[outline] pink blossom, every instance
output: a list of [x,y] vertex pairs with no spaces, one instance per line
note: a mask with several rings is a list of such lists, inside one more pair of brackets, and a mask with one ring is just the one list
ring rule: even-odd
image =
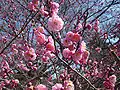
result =
[[69,40],[65,38],[63,40],[63,46],[67,47],[73,44],[72,41]]
[[98,32],[99,29],[97,25],[93,25],[95,26],[93,27],[96,32]]
[[48,42],[52,44],[54,44],[54,40],[53,40],[52,36],[49,36],[48,38]]
[[39,0],[32,0],[32,3],[37,6],[39,4]]
[[46,11],[44,10],[43,10],[41,10],[41,14],[46,17],[50,14]]
[[79,50],[80,48],[81,53],[82,52],[86,51],[86,43],[83,41],[82,40]]
[[32,66],[34,64],[32,62],[28,62],[28,66]]
[[72,40],[72,39],[74,35],[74,33],[70,31],[66,34],[66,39],[71,40]]
[[30,85],[32,86],[26,88],[26,90],[34,90],[34,86]]
[[24,65],[26,64],[18,64],[18,66],[21,70],[25,71],[29,71],[29,69]]
[[38,68],[36,66],[32,66],[32,68],[35,72]]
[[40,59],[45,63],[49,60],[49,57],[48,56],[44,56]]
[[56,56],[52,53],[50,52],[52,51],[47,51],[46,49],[45,56],[46,56],[50,58],[54,58]]
[[100,53],[101,49],[102,48],[100,48],[98,47],[94,49],[99,53]]
[[92,29],[92,25],[91,24],[87,24],[87,29],[90,30]]
[[95,21],[96,26],[97,25],[99,25],[99,23],[100,23],[98,19]]
[[0,90],[3,90],[3,88],[5,85],[4,81],[1,81],[0,86]]
[[45,9],[43,5],[40,10],[40,12],[43,16],[47,17],[49,14]]
[[66,58],[70,58],[72,54],[72,52],[67,48],[66,47],[63,51],[63,56]]
[[37,10],[35,6],[31,1],[28,5],[28,8],[31,10],[36,11]]
[[89,52],[88,51],[84,51],[83,53],[82,51],[82,58],[78,61],[82,64],[86,64],[89,56]]
[[14,48],[12,48],[12,50],[13,54],[17,54],[18,52],[18,50]]
[[10,68],[8,62],[5,60],[3,60],[0,64],[0,68],[2,68],[3,70],[3,68],[7,70],[11,69]]
[[19,80],[17,79],[15,79],[14,82],[15,84],[19,84]]
[[114,90],[114,84],[113,84],[106,80],[106,81],[103,82],[105,88],[107,89]]
[[36,89],[34,90],[48,90],[48,89],[45,85],[41,84],[40,84],[34,88]]
[[116,77],[117,76],[113,75],[108,78],[107,79],[107,80],[103,82],[105,88],[107,89],[114,90],[116,79]]
[[59,4],[55,2],[50,2],[51,9],[53,13],[57,14],[59,9]]
[[44,44],[46,41],[45,35],[41,33],[37,34],[39,35],[36,35],[37,42],[40,44]]
[[10,83],[10,80],[7,80],[7,79],[3,82],[7,85],[11,84]]
[[38,26],[37,28],[37,32],[42,33],[44,33],[44,27]]
[[58,9],[59,8],[59,4],[55,2],[50,2],[52,10],[53,9]]
[[114,75],[113,75],[109,77],[109,81],[114,84],[115,84],[116,80],[116,76]]
[[46,46],[46,50],[48,50],[52,52],[56,51],[55,50],[55,48],[54,44],[50,43],[49,42]]
[[56,83],[53,87],[52,85],[52,90],[61,90],[62,88],[62,84]]
[[32,61],[36,59],[36,55],[34,49],[33,48],[29,48],[28,50],[24,52],[24,56],[26,60],[31,60]]
[[48,26],[48,29],[51,31],[57,32],[61,30],[63,27],[64,23],[62,19],[57,15],[53,15],[52,17],[48,19],[48,24],[47,22]]
[[74,90],[74,85],[72,81],[68,80],[64,81],[64,89],[67,90]]
[[75,42],[79,42],[81,38],[79,34],[78,33],[74,33],[73,38],[72,36],[72,41]]
[[82,57],[81,52],[77,51],[72,55],[72,57],[76,64],[79,64],[79,61]]
[[74,51],[75,49],[75,45],[73,44],[69,46],[68,45],[69,50]]

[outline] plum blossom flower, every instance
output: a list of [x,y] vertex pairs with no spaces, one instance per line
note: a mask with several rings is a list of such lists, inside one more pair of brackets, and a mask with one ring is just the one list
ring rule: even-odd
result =
[[80,46],[76,52],[74,53],[73,53],[72,57],[76,64],[86,64],[90,53],[88,53],[90,52],[86,50],[86,43],[83,41],[82,41]]
[[65,38],[63,40],[63,46],[67,47],[73,44],[72,41],[69,40]]
[[18,50],[14,48],[12,50],[13,54],[17,54],[18,52]]
[[37,11],[37,7],[39,4],[39,0],[31,0],[33,1],[29,3],[28,6],[29,9],[35,11]]
[[63,27],[64,23],[62,19],[57,15],[56,14],[54,15],[50,18],[48,20],[48,24],[47,22],[48,26],[48,29],[51,31],[56,32],[60,31]]
[[30,2],[28,5],[28,8],[31,10],[36,11],[37,10],[34,4],[32,3],[34,2]]
[[52,51],[47,51],[46,49],[45,56],[46,56],[50,58],[54,58],[56,56],[52,53],[50,52]]
[[36,35],[37,42],[40,44],[44,44],[46,41],[45,35],[41,33],[37,34],[39,35]]
[[99,53],[100,53],[101,49],[102,48],[100,48],[98,47],[94,49]]
[[48,56],[42,56],[41,60],[45,63],[48,63],[46,62],[50,59],[49,58]]
[[73,44],[67,47],[70,49],[68,50],[75,51],[75,45]]
[[50,6],[53,14],[57,14],[59,9],[59,4],[55,2],[50,2]]
[[81,38],[81,37],[78,33],[74,33],[73,38],[72,36],[72,41],[75,42],[79,42]]
[[63,50],[63,56],[66,58],[70,58],[72,56],[72,52],[67,48]]
[[37,32],[40,33],[44,33],[44,27],[38,26],[37,28]]
[[82,51],[82,58],[78,61],[82,64],[86,64],[89,56],[89,52],[88,51],[84,51],[83,53]]
[[45,9],[45,7],[43,5],[40,10],[40,12],[43,16],[47,17],[49,14]]
[[54,41],[52,37],[50,35],[48,38],[48,42],[46,46],[46,50],[53,52],[55,51]]
[[39,0],[32,0],[32,3],[37,6],[39,4]]
[[49,43],[46,45],[46,49],[52,52],[56,51],[55,50],[55,46],[53,45],[55,44]]
[[34,90],[34,86],[30,85],[32,86],[26,88],[26,90]]
[[49,36],[48,38],[48,42],[54,44],[54,40],[53,40],[52,36]]
[[72,55],[72,57],[76,64],[79,64],[79,61],[82,57],[81,52],[77,51]]
[[21,70],[25,71],[29,71],[29,70],[25,65],[25,64],[20,63],[19,65],[18,63],[18,66]]
[[116,77],[117,76],[113,75],[108,78],[107,79],[107,80],[103,82],[105,88],[107,89],[114,90],[116,79]]
[[87,24],[87,26],[86,26],[88,30],[91,30],[92,29],[92,25],[91,24]]
[[3,60],[0,65],[0,68],[8,70],[10,69],[9,65],[7,61]]
[[62,85],[63,84],[57,83],[53,86],[52,85],[52,90],[61,90],[63,88]]
[[113,75],[109,77],[110,82],[114,84],[115,84],[116,80],[116,76],[114,75]]
[[24,56],[26,60],[31,60],[31,61],[35,60],[37,55],[36,54],[34,49],[33,48],[29,48],[28,50],[24,52]]
[[71,40],[72,40],[72,39],[74,35],[74,33],[70,31],[66,34],[66,39]]
[[41,84],[40,84],[34,88],[36,89],[34,90],[48,90],[48,89],[45,85]]
[[4,81],[3,80],[0,84],[0,90],[2,90],[5,85]]
[[68,80],[64,81],[64,89],[67,90],[74,90],[74,85],[72,81]]
[[82,52],[86,51],[86,43],[83,41],[82,40],[79,50],[80,48],[81,53]]

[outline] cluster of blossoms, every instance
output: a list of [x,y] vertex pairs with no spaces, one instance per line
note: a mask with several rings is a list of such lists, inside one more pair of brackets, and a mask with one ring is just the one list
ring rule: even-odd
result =
[[36,55],[34,49],[32,48],[27,48],[29,49],[25,51],[24,54],[25,59],[28,60],[32,61],[36,59]]
[[8,73],[11,74],[13,74],[13,72],[9,65],[7,61],[3,60],[2,61],[0,65],[1,70],[0,71],[0,77],[5,79],[6,78],[8,77]]
[[[72,59],[76,62],[74,63],[81,64],[79,63],[83,64],[86,64],[87,58],[88,60],[89,53],[86,49],[86,44],[83,40],[82,42],[82,38],[78,33],[74,33],[70,31],[70,32],[67,33],[65,38],[63,40],[63,46],[67,47],[63,50],[63,56],[68,59]],[[76,51],[77,45],[76,45],[78,42],[80,42],[81,43],[78,48]]]
[[37,8],[39,4],[39,0],[31,0],[33,1],[28,4],[28,8],[33,11],[37,11]]
[[5,80],[1,82],[0,89],[0,90],[4,90],[2,89],[6,86],[12,89],[12,88],[16,88],[18,86],[19,82],[19,80],[18,79],[14,79],[10,80],[5,79]]
[[[0,55],[3,57],[1,61],[0,68],[0,78],[4,79],[0,82],[0,90],[1,90],[6,87],[12,89],[17,88],[18,84],[20,87],[21,82],[19,83],[20,79],[17,77],[19,79],[12,78],[14,77],[14,73],[17,74],[21,75],[21,73],[29,76],[25,79],[29,81],[25,84],[25,85],[29,82],[32,82],[32,80],[30,81],[28,79],[32,77],[31,71],[32,72],[33,71],[35,77],[36,75],[35,82],[39,80],[36,80],[36,78],[39,74],[43,73],[40,77],[44,78],[44,72],[47,76],[47,73],[51,75],[56,74],[56,78],[57,78],[59,83],[56,83],[54,86],[52,82],[50,84],[52,85],[51,89],[54,90],[74,90],[74,85],[72,81],[70,79],[70,75],[72,74],[61,74],[59,80],[59,74],[57,77],[57,73],[62,70],[51,70],[53,69],[53,63],[55,68],[56,69],[60,66],[58,65],[57,67],[57,59],[61,59],[61,56],[63,56],[62,60],[63,59],[69,63],[70,60],[75,62],[75,64],[80,64],[81,70],[79,70],[83,72],[84,77],[90,78],[91,81],[91,77],[98,78],[103,78],[104,76],[103,72],[104,71],[100,70],[99,71],[98,62],[88,60],[90,54],[86,47],[86,43],[83,41],[82,36],[84,32],[80,31],[83,29],[86,29],[90,31],[92,28],[92,24],[88,24],[84,26],[84,22],[81,24],[79,21],[76,25],[75,30],[69,31],[67,33],[65,37],[66,38],[61,38],[60,34],[62,33],[61,30],[64,29],[64,22],[60,16],[58,16],[59,6],[61,6],[57,3],[51,0],[47,0],[47,2],[48,8],[44,2],[38,2],[41,0],[29,0],[32,1],[28,3],[28,8],[32,14],[37,11],[39,11],[39,13],[35,16],[39,18],[39,14],[45,17],[46,20],[48,20],[46,24],[46,22],[41,22],[41,25],[38,23],[35,25],[31,25],[29,29],[34,28],[33,31],[33,36],[29,35],[27,39],[31,38],[31,42],[28,41],[22,42],[21,46],[22,50],[17,47],[18,44],[13,44],[10,50],[12,51],[8,54],[8,56],[11,55],[10,62],[9,64],[9,59],[7,60],[5,56]],[[103,85],[106,90],[114,90],[116,81],[116,76],[112,75],[103,82]],[[33,80],[33,83],[29,83],[30,84],[28,86],[23,86],[28,90],[47,90],[49,89],[47,85],[39,84],[38,86]],[[93,28],[95,32],[99,33],[99,20],[96,20],[93,26]],[[42,67],[41,63],[43,62],[46,65],[45,68],[46,71],[42,70],[39,73],[39,68],[37,67]],[[0,42],[7,43],[7,37],[3,37],[1,38]],[[95,47],[95,51],[99,53],[100,54],[102,50],[102,48],[98,47]],[[13,28],[13,26],[9,25],[8,24],[8,28]],[[68,67],[66,71],[67,72],[71,73],[71,71],[70,72]],[[105,38],[107,39],[108,35],[109,34],[105,34]],[[73,72],[73,76],[72,79],[74,79],[74,77],[75,73]],[[12,68],[11,70],[10,64],[14,66]],[[33,46],[34,47],[34,42],[36,45],[34,50]],[[44,18],[42,18],[37,22],[41,21]],[[28,34],[31,34],[30,30],[29,32],[28,30]],[[51,63],[51,65],[49,70],[48,68]],[[64,0],[60,0],[62,1],[60,3],[64,2]],[[34,38],[34,33],[35,35],[35,40],[33,40]],[[51,59],[52,62],[48,63]],[[77,82],[78,78],[75,77]],[[35,24],[37,20],[35,18]],[[50,70],[52,71],[50,72],[46,72]],[[104,74],[107,76],[108,73]],[[25,46],[25,43],[29,43],[27,44]],[[41,6],[40,10],[39,6]],[[63,14],[63,18],[65,18],[64,16]],[[6,51],[5,53],[7,57]],[[73,71],[75,70],[73,69],[71,70]],[[59,33],[59,36],[55,36],[58,35]],[[69,22],[68,25],[70,25]],[[58,54],[58,56],[55,55]],[[42,83],[41,80],[40,83]],[[72,62],[71,65],[73,64]],[[61,79],[62,76],[62,81]]]
[[63,27],[64,23],[62,19],[57,15],[59,8],[59,4],[55,2],[51,2],[50,4],[52,15],[53,16],[48,19],[48,24],[47,22],[48,26],[48,29],[51,31],[56,32],[60,31]]
[[0,73],[0,78],[4,79],[3,80],[0,85],[0,90],[4,89],[2,88],[6,86],[7,86],[11,88],[13,88],[17,87],[18,83],[19,85],[19,80],[17,79],[8,80],[7,78],[11,75],[14,74],[13,70],[11,69],[7,61],[5,60],[6,56],[5,55],[1,55],[1,58],[2,56],[4,60],[1,61],[0,68],[1,68]]
[[[64,23],[62,19],[57,15],[58,13],[59,8],[59,4],[55,2],[50,2],[50,6],[49,4],[50,8],[51,16],[48,20],[48,29],[51,31],[56,32],[60,31],[63,27]],[[30,10],[36,11],[37,9],[38,4],[39,6],[39,0],[32,0],[34,1],[30,2],[28,6]],[[41,14],[46,17],[49,16],[49,12],[46,11],[44,6],[42,6],[40,10],[40,14]]]
[[110,90],[114,90],[115,85],[116,81],[116,77],[117,76],[113,75],[108,78],[103,82],[105,89]]
[[[50,59],[48,58],[54,58],[54,54],[53,54],[55,51],[54,41],[52,37],[53,36],[46,37],[44,28],[40,26],[38,26],[35,30],[34,28],[35,31],[36,39],[39,45],[43,46],[45,48],[41,50],[43,51],[42,52],[41,55],[42,53],[42,58],[40,59],[44,62],[46,62]],[[48,19],[48,24],[47,22],[48,28],[48,30],[51,31],[56,32],[60,31],[63,27],[64,23],[62,19],[57,15],[59,8],[59,4],[55,2],[50,2],[51,12],[53,13],[51,17]],[[47,11],[44,10],[44,7],[42,7],[41,10],[41,14],[46,15],[48,15]]]
[[58,15],[54,14],[50,19],[49,17],[48,24],[48,29],[51,31],[56,32],[60,31],[63,27],[64,23],[63,21]]
[[[74,86],[73,82],[69,80],[65,80],[63,85],[60,83],[56,83],[53,87],[52,85],[52,90],[74,90]],[[36,86],[34,86],[31,84],[30,86],[25,89],[28,90],[48,90],[48,89],[45,85],[41,84],[40,84]]]
[[38,45],[39,45],[43,47],[42,52],[42,53],[38,50],[37,49],[37,54],[41,54],[42,55],[41,59],[43,62],[47,62],[49,58],[53,58],[54,56],[54,54],[53,54],[55,50],[54,41],[51,36],[47,37],[45,36],[44,32],[44,28],[39,26],[37,26],[39,27],[35,29],[36,41],[37,39]]

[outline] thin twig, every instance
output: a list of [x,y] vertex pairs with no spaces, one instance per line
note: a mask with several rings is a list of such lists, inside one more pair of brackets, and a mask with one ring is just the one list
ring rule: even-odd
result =
[[[37,15],[38,11],[26,22],[25,26],[24,24],[23,26],[17,35],[4,47],[0,53],[0,56],[5,50],[6,49],[7,49],[10,44],[22,33],[25,29],[26,27],[33,18]],[[29,18],[29,17],[28,16],[28,18]]]

